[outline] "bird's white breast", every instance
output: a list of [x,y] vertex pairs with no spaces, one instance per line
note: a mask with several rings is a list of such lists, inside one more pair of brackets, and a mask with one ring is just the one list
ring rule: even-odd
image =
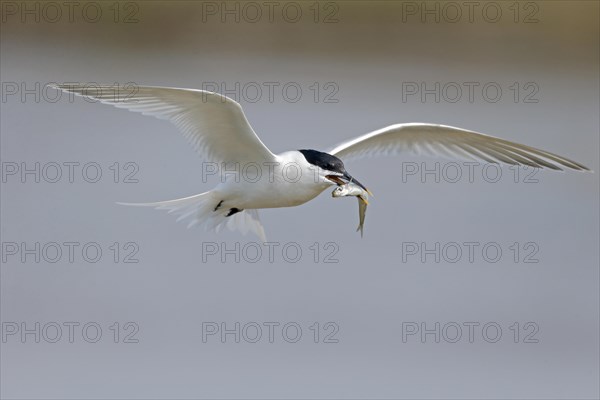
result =
[[229,176],[227,180],[216,188],[227,200],[228,206],[244,209],[273,208],[298,206],[313,199],[324,190],[333,184],[319,175],[318,168],[308,163],[302,154],[297,151],[290,151],[278,155],[276,161],[271,164],[262,165],[260,174],[255,174],[253,169],[252,177],[247,176],[243,173],[238,175],[238,179],[233,175]]

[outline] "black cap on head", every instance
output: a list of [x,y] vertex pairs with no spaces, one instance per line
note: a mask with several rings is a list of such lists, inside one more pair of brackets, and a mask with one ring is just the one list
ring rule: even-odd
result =
[[[353,182],[362,188],[370,194],[372,193],[362,184],[351,176],[346,170],[343,162],[338,158],[330,154],[314,150],[307,149],[297,150],[302,153],[307,161],[309,163],[327,171],[337,172],[338,173],[349,182]],[[343,180],[328,178],[333,182],[337,183],[339,185],[343,184]]]
[[346,171],[343,162],[338,158],[330,154],[314,150],[307,149],[297,150],[302,153],[307,161],[307,162],[320,168],[329,171],[337,172],[343,175]]

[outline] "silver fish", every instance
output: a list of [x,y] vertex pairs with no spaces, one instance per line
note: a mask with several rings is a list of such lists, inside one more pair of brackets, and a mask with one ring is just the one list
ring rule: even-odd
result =
[[366,212],[367,207],[368,203],[368,195],[369,193],[359,186],[351,182],[347,183],[347,184],[336,187],[332,193],[332,197],[338,197],[353,196],[357,197],[359,208],[359,225],[357,229],[361,233],[361,237],[363,237],[363,231]]

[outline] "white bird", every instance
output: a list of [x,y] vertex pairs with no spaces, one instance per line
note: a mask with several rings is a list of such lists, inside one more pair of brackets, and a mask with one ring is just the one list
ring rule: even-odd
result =
[[342,143],[325,152],[313,150],[294,150],[275,155],[263,144],[250,125],[239,103],[221,94],[199,90],[163,87],[134,87],[132,91],[111,86],[63,84],[50,87],[94,99],[101,102],[170,121],[179,129],[205,160],[224,166],[234,165],[238,172],[250,164],[253,175],[247,179],[236,174],[225,174],[225,179],[212,190],[188,197],[160,202],[128,205],[153,206],[179,215],[178,220],[190,219],[189,226],[200,224],[211,230],[219,230],[223,225],[246,234],[250,230],[266,242],[264,229],[259,218],[258,209],[298,206],[313,199],[332,185],[342,185],[351,181],[368,191],[365,187],[347,172],[342,161],[364,157],[417,153],[481,160],[491,163],[501,163],[559,170],[563,167],[579,171],[590,171],[586,166],[552,153],[480,133],[450,126],[424,123],[409,123],[392,125]]

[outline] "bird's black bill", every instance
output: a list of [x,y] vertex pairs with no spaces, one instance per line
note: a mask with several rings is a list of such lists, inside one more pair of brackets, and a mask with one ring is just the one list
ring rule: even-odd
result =
[[326,178],[330,180],[340,186],[341,186],[347,183],[346,182],[342,180],[339,176],[335,175],[326,175]]
[[350,175],[346,171],[343,176],[348,182],[352,182],[359,186],[360,187],[368,193],[371,194],[370,190],[368,189],[362,184],[357,180]]

